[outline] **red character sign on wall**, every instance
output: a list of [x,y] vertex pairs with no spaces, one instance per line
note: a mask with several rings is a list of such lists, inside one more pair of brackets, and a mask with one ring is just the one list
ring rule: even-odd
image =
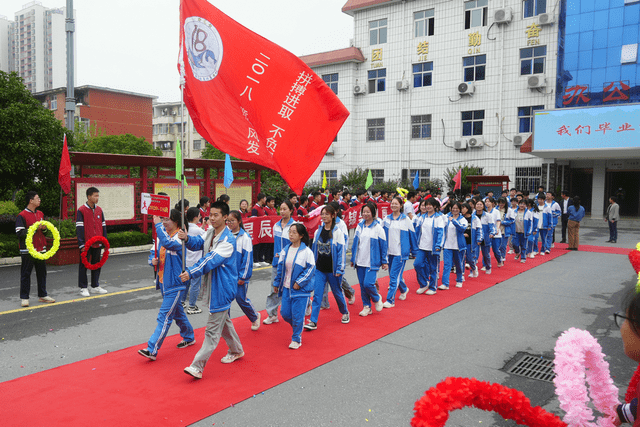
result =
[[565,89],[565,95],[563,95],[563,105],[571,105],[573,102],[576,106],[580,103],[587,104],[591,100],[585,94],[586,91],[588,94],[589,86],[587,85],[576,85]]
[[616,101],[620,100],[625,101],[629,100],[628,91],[631,87],[623,81],[614,82],[606,83],[602,86],[604,87],[603,94],[608,94],[604,97],[603,102],[609,102]]

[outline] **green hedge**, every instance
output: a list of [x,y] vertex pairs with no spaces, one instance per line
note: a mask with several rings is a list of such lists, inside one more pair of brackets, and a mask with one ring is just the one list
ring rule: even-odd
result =
[[15,204],[14,202],[10,201],[0,201],[0,215],[17,215],[22,211]]
[[18,240],[17,235],[13,234],[14,235],[6,234],[0,234],[0,258],[9,257],[14,257],[19,256]]

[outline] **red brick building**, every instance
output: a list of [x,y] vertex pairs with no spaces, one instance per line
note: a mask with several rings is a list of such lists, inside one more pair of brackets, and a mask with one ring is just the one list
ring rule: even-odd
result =
[[[90,125],[108,135],[130,134],[143,138],[151,144],[153,136],[152,131],[153,101],[157,96],[142,94],[88,85],[75,88],[74,93],[76,100],[75,119],[86,127]],[[65,108],[66,88],[59,88],[33,94],[35,98],[42,102],[45,107],[53,111],[56,118],[65,122]]]

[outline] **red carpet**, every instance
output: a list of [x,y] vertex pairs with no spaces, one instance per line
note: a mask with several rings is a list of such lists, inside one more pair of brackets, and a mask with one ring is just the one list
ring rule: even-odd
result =
[[[579,251],[592,252],[604,253],[611,254],[628,255],[633,249],[617,247],[612,245],[610,246],[605,246],[583,245],[579,245]],[[555,246],[556,249],[567,249],[569,245],[565,244],[556,243]]]
[[[228,349],[222,340],[209,362],[202,380],[195,380],[181,371],[191,362],[203,339],[203,328],[196,331],[197,345],[179,350],[175,347],[180,338],[178,334],[167,338],[155,362],[150,362],[136,353],[143,344],[6,382],[0,384],[0,401],[2,405],[2,426],[34,426],[135,425],[139,426],[186,425],[195,422],[366,345],[401,328],[540,264],[567,253],[563,250],[554,250],[551,255],[528,260],[525,265],[510,259],[504,268],[494,268],[492,276],[481,272],[479,278],[466,280],[463,288],[440,291],[434,296],[416,295],[417,286],[413,269],[405,273],[405,279],[411,291],[406,301],[397,301],[396,307],[364,318],[357,316],[363,305],[359,297],[355,305],[350,306],[351,324],[343,325],[334,300],[330,310],[321,311],[317,331],[303,333],[302,348],[295,351],[288,349],[291,333],[290,325],[282,321],[273,325],[264,325],[256,332],[250,331],[248,318],[244,317],[234,319],[246,356],[229,366],[218,362]],[[382,295],[386,294],[388,277],[380,280]],[[174,325],[170,333],[176,334],[178,329]]]

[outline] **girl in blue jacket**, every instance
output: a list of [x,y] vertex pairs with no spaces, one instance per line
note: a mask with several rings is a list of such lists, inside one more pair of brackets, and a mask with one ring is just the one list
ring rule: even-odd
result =
[[250,330],[259,330],[261,314],[256,311],[251,302],[247,296],[249,281],[252,276],[253,266],[253,249],[252,238],[244,229],[241,211],[231,211],[227,219],[227,226],[236,239],[236,258],[238,273],[238,279],[236,297],[236,301],[245,315],[248,317],[252,324]]
[[317,330],[317,323],[326,283],[328,282],[342,316],[342,323],[349,323],[350,319],[345,298],[343,293],[341,284],[345,266],[345,239],[340,227],[336,225],[336,212],[333,206],[325,205],[321,211],[322,226],[316,231],[313,242],[312,250],[314,254],[316,268],[311,317],[309,323],[303,327],[308,330]]
[[386,237],[384,230],[376,218],[377,209],[375,203],[367,203],[361,207],[362,220],[358,225],[355,232],[352,248],[351,266],[356,268],[361,290],[361,296],[363,303],[363,310],[358,314],[361,316],[367,316],[372,314],[371,301],[374,302],[376,311],[381,311],[383,307],[382,299],[375,286],[379,269],[387,270],[388,266],[387,244]]
[[[552,212],[550,206],[546,204],[543,197],[538,197],[538,209],[540,213],[541,218],[541,222],[539,225],[539,233],[540,247],[539,254],[543,256],[550,252],[551,240],[548,239],[548,234],[552,232],[553,225],[553,221]],[[536,247],[537,250],[537,244]]]
[[485,211],[485,203],[482,201],[477,201],[475,207],[476,209],[474,215],[480,220],[482,227],[482,234],[483,238],[480,247],[482,252],[483,264],[486,274],[491,274],[491,264],[490,251],[492,239],[496,232],[494,217],[492,215]]
[[395,197],[390,204],[392,213],[386,216],[383,222],[384,229],[388,247],[389,270],[390,282],[386,301],[383,305],[384,308],[391,308],[395,306],[395,295],[397,290],[400,290],[399,300],[405,300],[409,290],[403,279],[405,264],[409,257],[410,253],[416,253],[418,252],[414,227],[411,219],[401,212],[403,205],[401,197]]
[[296,222],[289,227],[289,239],[290,243],[281,250],[278,259],[277,270],[273,285],[273,291],[281,297],[281,314],[284,320],[291,324],[293,330],[292,339],[289,349],[298,349],[301,345],[301,335],[303,328],[305,312],[314,285],[315,263],[313,252],[308,248],[309,242],[309,236],[305,226]]
[[419,233],[419,238],[417,239],[418,249],[414,263],[414,266],[420,288],[415,293],[422,294],[432,295],[436,293],[440,252],[443,246],[444,234],[444,220],[442,214],[436,211],[439,207],[439,202],[433,198],[429,198],[426,202],[426,214],[423,218]]
[[525,233],[527,237],[527,256],[534,259],[535,255],[534,250],[538,249],[537,248],[537,238],[539,226],[538,218],[537,205],[534,200],[528,198],[527,203],[528,210],[524,220],[525,224]]
[[451,213],[445,218],[444,237],[444,262],[442,278],[442,282],[438,289],[445,290],[449,290],[449,283],[451,268],[455,265],[456,275],[456,287],[462,287],[464,268],[464,261],[466,249],[466,240],[464,234],[467,228],[468,222],[461,213],[462,207],[461,202],[455,202],[451,207]]
[[502,257],[500,249],[501,247],[503,237],[502,234],[502,217],[499,211],[496,206],[497,204],[495,200],[491,196],[485,200],[486,212],[492,216],[493,218],[495,229],[495,233],[491,239],[491,248],[494,254],[498,267],[504,267],[504,260]]
[[156,288],[161,290],[163,300],[158,315],[156,328],[148,342],[147,348],[138,350],[139,354],[151,360],[156,360],[157,354],[167,334],[173,319],[180,329],[180,334],[183,339],[176,347],[183,348],[196,343],[193,329],[184,311],[181,301],[186,290],[186,286],[179,277],[182,271],[182,243],[177,235],[182,221],[188,228],[188,224],[179,210],[172,209],[168,218],[161,219],[157,216],[152,217],[157,231],[159,253],[157,258],[152,257],[152,265],[158,265],[158,270],[156,278]]
[[500,214],[501,220],[501,226],[504,230],[501,230],[503,235],[500,247],[500,254],[503,261],[506,260],[507,248],[509,240],[512,238],[513,229],[513,225],[515,221],[515,212],[508,206],[505,198],[500,198],[498,201],[498,210]]

